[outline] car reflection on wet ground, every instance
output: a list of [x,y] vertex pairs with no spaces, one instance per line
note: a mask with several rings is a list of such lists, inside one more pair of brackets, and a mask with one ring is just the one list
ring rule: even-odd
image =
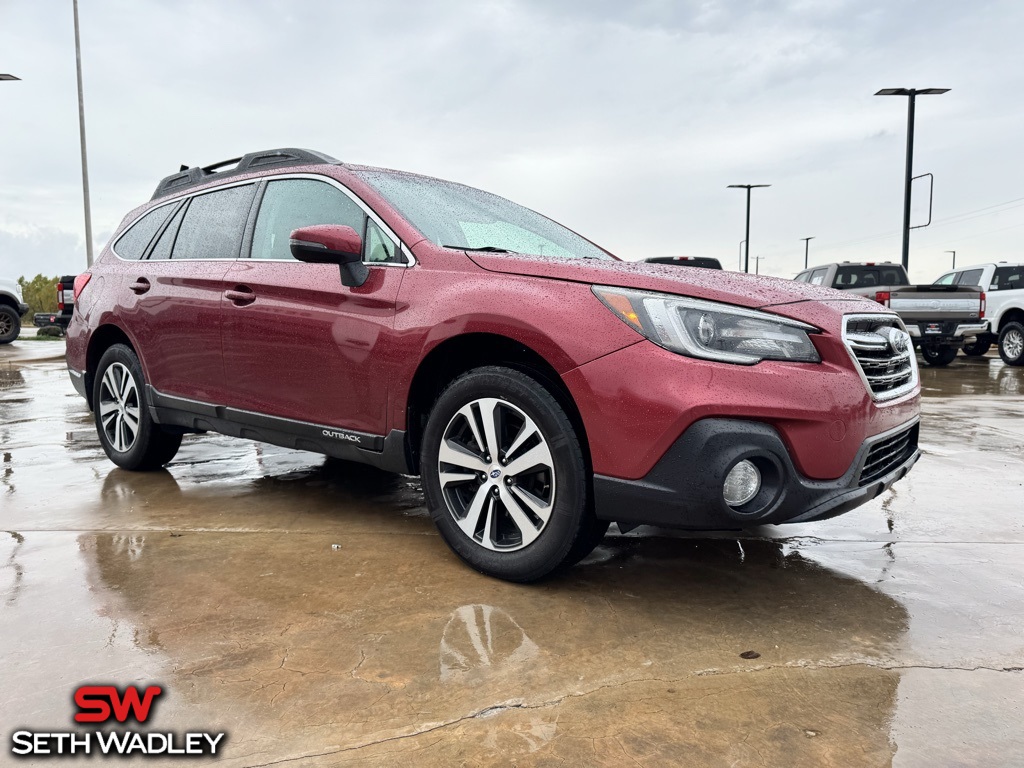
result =
[[228,731],[221,763],[229,766],[411,764],[765,765],[1015,765],[1024,753],[1024,631],[1024,369],[1010,369],[991,356],[924,371],[923,458],[908,479],[863,508],[829,522],[699,537],[648,528],[609,538],[583,564],[538,586],[517,586],[485,578],[460,565],[433,531],[417,481],[284,449],[209,435],[189,437],[168,470],[138,475],[114,468],[102,455],[88,411],[68,383],[58,345],[25,342],[0,349],[0,705],[5,755],[13,729],[68,730],[72,725],[71,692],[82,682],[159,683],[166,692],[149,723],[161,730]]

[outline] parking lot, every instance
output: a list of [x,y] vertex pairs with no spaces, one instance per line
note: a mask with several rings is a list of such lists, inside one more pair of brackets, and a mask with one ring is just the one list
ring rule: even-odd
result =
[[134,474],[113,467],[99,447],[91,415],[68,381],[60,342],[24,341],[0,349],[0,652],[4,673],[0,720],[39,731],[71,727],[70,693],[83,681],[156,682],[166,691],[151,721],[164,730],[227,731],[221,765],[518,765],[1013,765],[1024,752],[1020,719],[1024,697],[1024,502],[1024,370],[1005,367],[998,357],[960,358],[946,369],[923,368],[922,460],[908,478],[866,506],[831,521],[718,536],[680,534],[648,528],[611,536],[581,565],[536,586],[516,586],[476,574],[447,550],[426,514],[417,480],[280,448],[213,435],[189,436],[167,471]]

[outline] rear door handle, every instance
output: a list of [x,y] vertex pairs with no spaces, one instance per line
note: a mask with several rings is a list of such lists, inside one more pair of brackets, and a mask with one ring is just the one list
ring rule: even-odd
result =
[[224,297],[238,306],[242,306],[250,304],[254,302],[256,298],[256,294],[252,290],[242,286],[238,286],[234,289],[224,291]]
[[151,287],[150,281],[143,277],[139,277],[136,281],[129,285],[130,290],[137,294],[143,294],[149,291]]

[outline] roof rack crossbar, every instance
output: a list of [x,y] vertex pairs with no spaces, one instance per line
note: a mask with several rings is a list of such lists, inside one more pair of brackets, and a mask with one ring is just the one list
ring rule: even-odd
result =
[[[249,153],[242,156],[201,167],[182,165],[179,172],[166,177],[160,181],[151,199],[156,199],[207,182],[214,176],[219,178],[238,175],[275,165],[299,166],[306,165],[339,164],[338,160],[323,153],[311,150],[292,148],[281,148]],[[222,171],[217,169],[235,165]]]

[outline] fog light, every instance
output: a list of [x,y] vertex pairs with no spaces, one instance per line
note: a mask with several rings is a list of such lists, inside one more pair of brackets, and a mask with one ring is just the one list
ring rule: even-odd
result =
[[726,477],[723,487],[723,495],[726,503],[733,507],[739,507],[751,501],[757,494],[761,486],[761,474],[755,465],[747,460],[742,460],[731,469]]

